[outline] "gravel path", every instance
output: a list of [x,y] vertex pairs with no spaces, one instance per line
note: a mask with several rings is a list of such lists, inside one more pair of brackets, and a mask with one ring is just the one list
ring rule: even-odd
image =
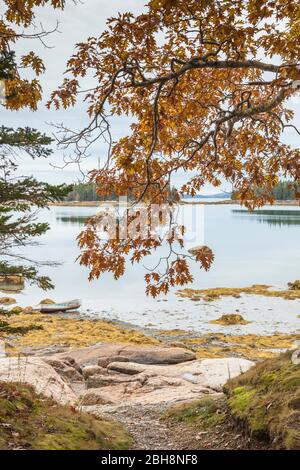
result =
[[[166,405],[156,405],[140,406],[139,405],[119,408],[113,415],[114,419],[122,423],[132,436],[135,449],[152,450],[163,450],[172,449],[176,450],[181,448],[179,443],[174,440],[170,427],[170,423],[161,419],[162,414],[169,407]],[[112,417],[111,413],[109,416]]]
[[[225,423],[206,430],[201,429],[197,423],[190,424],[163,419],[163,414],[170,406],[170,404],[157,404],[144,406],[139,405],[131,406],[125,406],[107,414],[107,416],[121,422],[131,435],[133,439],[133,449],[140,450],[231,450],[251,450],[270,449],[270,445],[261,441],[258,441],[246,435],[241,431],[237,429],[230,419]],[[218,394],[218,399],[223,400],[222,395]]]
[[163,414],[171,406],[168,404],[154,404],[152,405],[133,405],[120,407],[105,411],[94,408],[87,411],[98,417],[112,419],[122,424],[127,430],[131,436],[133,441],[132,449],[139,450],[173,450],[188,449],[188,447],[184,446],[180,437],[177,433],[178,426],[174,426],[173,422],[163,419]]

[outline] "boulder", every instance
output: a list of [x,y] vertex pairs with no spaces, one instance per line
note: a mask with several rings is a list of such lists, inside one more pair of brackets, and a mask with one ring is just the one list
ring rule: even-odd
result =
[[88,377],[85,384],[87,389],[96,388],[106,387],[112,385],[133,382],[131,381],[137,380],[131,376],[126,375],[122,374],[111,374],[105,373],[107,374],[99,374],[93,375]]
[[[99,343],[92,346],[78,349],[69,350],[65,353],[55,355],[56,358],[61,359],[67,356],[74,359],[81,365],[99,365],[103,367],[111,362],[116,362],[116,358],[121,356],[123,361],[127,359],[131,362],[134,362],[142,364],[176,364],[196,359],[196,354],[183,348],[171,347],[153,346],[130,345],[106,343]],[[113,361],[109,359],[110,357]]]
[[72,367],[77,370],[81,375],[82,373],[82,369],[80,365],[72,358],[72,357],[68,356],[64,358],[64,362],[68,365]]
[[[203,395],[208,393],[212,394],[221,392],[224,385],[228,380],[247,371],[254,363],[247,360],[238,358],[208,359],[196,359],[194,354],[182,348],[149,347],[132,345],[99,344],[89,347],[72,350],[51,356],[51,360],[59,362],[52,363],[60,374],[66,366],[75,368],[81,365],[86,389],[83,391],[83,383],[75,387],[72,382],[71,385],[81,397],[79,403],[85,410],[100,416],[102,412],[108,412],[113,411],[121,407],[135,405],[139,406],[161,404],[172,405],[183,401],[196,399]],[[110,361],[122,357],[120,361]],[[61,369],[61,363],[66,365]],[[107,364],[106,368],[102,367]],[[101,365],[97,365],[98,361]]]
[[53,367],[58,373],[64,369],[66,365],[64,362],[59,360],[53,359],[44,358],[45,362]]
[[0,358],[0,381],[11,382],[25,383],[32,386],[36,392],[52,399],[61,404],[75,404],[77,398],[75,394],[68,385],[51,366],[41,359],[39,358],[32,358],[22,357],[20,358],[12,357]]
[[42,346],[44,347],[38,346],[24,346],[21,351],[22,351],[22,355],[27,356],[40,356],[38,357],[50,356],[54,358],[57,353],[61,353],[68,350],[69,348],[67,345],[63,344],[52,344],[54,345]]
[[202,383],[217,391],[221,391],[226,382],[230,379],[238,376],[244,373],[256,364],[252,361],[247,360],[239,358],[221,358],[219,359],[208,359],[202,360],[198,370],[202,375],[203,379]]
[[106,367],[112,362],[129,362],[129,360],[127,357],[119,355],[120,356],[116,356],[102,357],[98,360],[98,365],[102,367]]
[[112,400],[110,396],[112,391],[110,389],[108,392],[98,388],[87,390],[80,398],[79,402],[79,406],[83,406],[106,405],[112,405],[116,403],[113,400],[121,399],[120,387],[117,387],[112,397]]
[[65,378],[72,382],[81,382],[83,381],[83,377],[75,368],[70,366],[66,366],[61,372],[60,375]]
[[66,357],[71,357],[76,360],[77,363],[83,366],[92,365],[101,365],[98,362],[100,358],[107,358],[111,356],[118,356],[124,345],[121,345],[109,343],[98,343],[94,345],[82,348],[68,349],[67,351],[56,354],[54,357],[58,359],[63,359]]
[[[94,387],[90,388],[84,396],[83,405],[89,407],[95,407],[90,412],[111,411],[123,406],[140,405],[167,404],[172,405],[183,401],[197,399],[202,395],[208,393],[212,394],[221,392],[224,385],[228,380],[248,370],[255,363],[237,358],[219,359],[196,360],[186,363],[171,365],[143,365],[143,371],[134,375],[116,374],[97,377],[98,381],[90,382]],[[129,369],[136,367],[137,363],[118,363],[116,369],[120,367]],[[115,363],[111,362],[109,372],[117,372],[114,368]],[[96,380],[96,376],[88,378]]]
[[137,375],[128,383],[115,384],[102,388],[91,389],[84,393],[80,403],[86,407],[95,407],[92,409],[85,409],[94,414],[112,411],[125,406],[139,406],[160,404],[167,403],[169,406],[178,402],[197,398],[207,390],[202,385],[192,386],[183,380],[178,378],[159,376],[147,376],[145,375],[137,380]]
[[[191,387],[195,384],[217,391],[221,391],[223,386],[228,380],[245,372],[253,366],[254,362],[245,359],[237,358],[222,358],[218,359],[201,359],[185,363],[172,365],[143,365],[143,370],[140,369],[139,375],[135,376],[138,381],[143,377],[161,377],[178,379],[187,386]],[[127,371],[131,369],[136,370],[136,366],[141,367],[137,364],[133,363],[120,364],[112,363],[109,367],[116,372],[121,366],[124,374],[126,366]]]
[[[221,392],[224,385],[230,378],[235,377],[248,370],[254,363],[245,359],[233,358],[225,358],[223,359],[213,359],[197,360],[180,364],[168,365],[143,365],[143,371],[135,375],[127,376],[130,381],[124,382],[124,374],[116,374],[113,378],[112,383],[102,387],[93,389],[92,400],[89,399],[90,395],[87,395],[84,401],[85,406],[96,407],[86,411],[95,412],[112,410],[123,406],[136,405],[149,405],[166,403],[170,406],[179,402],[196,399],[203,395],[208,393],[212,394]],[[95,394],[95,390],[99,390],[96,395],[112,403],[105,405],[96,404]],[[133,368],[138,364],[132,363],[118,363],[117,367]],[[114,366],[113,362],[109,367]],[[119,379],[120,383],[116,383]]]
[[144,366],[137,363],[127,362],[111,362],[107,367],[108,370],[110,370],[121,373],[122,374],[135,375],[140,373],[144,371],[145,370]]
[[64,360],[60,360],[46,357],[44,359],[47,364],[51,365],[60,376],[65,379],[69,382],[81,382],[84,380],[80,366],[75,363],[74,359],[66,357]]
[[127,357],[131,362],[135,362],[141,364],[174,364],[183,363],[195,359],[196,357],[195,353],[183,348],[167,347],[158,347],[156,346],[148,347],[130,346],[132,345],[126,347],[126,349],[122,351],[122,355]]
[[88,379],[91,375],[92,376],[105,373],[106,371],[107,370],[102,367],[94,365],[90,365],[92,366],[87,366],[82,369],[82,372],[84,379]]

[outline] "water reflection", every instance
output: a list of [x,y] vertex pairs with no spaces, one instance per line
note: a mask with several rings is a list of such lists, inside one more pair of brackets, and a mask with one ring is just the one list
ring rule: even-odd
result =
[[[238,334],[250,333],[271,334],[276,331],[289,332],[297,332],[300,328],[299,311],[299,300],[292,301],[276,298],[255,297],[225,298],[214,303],[182,301],[174,293],[175,289],[166,296],[155,300],[145,296],[144,270],[143,263],[132,266],[128,261],[125,274],[117,281],[107,272],[97,280],[88,281],[89,270],[76,261],[80,252],[76,238],[83,227],[84,221],[98,212],[96,207],[58,207],[52,206],[50,210],[40,211],[40,222],[49,222],[51,229],[41,237],[41,244],[34,248],[35,259],[63,262],[57,269],[47,266],[41,267],[41,274],[50,276],[55,286],[51,294],[45,294],[35,285],[27,285],[22,293],[13,294],[20,306],[37,305],[46,295],[59,302],[74,298],[81,298],[83,303],[82,312],[93,313],[95,318],[106,318],[134,324],[144,328],[151,323],[153,328],[190,330],[202,332],[223,331],[232,332],[232,328],[208,323],[225,313],[231,313],[237,310],[253,323],[241,327]],[[199,269],[198,263],[191,263],[191,271],[195,282],[189,286],[198,289],[218,287],[243,287],[255,284],[268,284],[278,288],[285,287],[287,283],[299,278],[300,255],[299,242],[299,227],[285,225],[276,227],[266,223],[252,223],[259,218],[293,217],[300,220],[300,208],[288,206],[262,208],[262,214],[250,214],[246,210],[233,213],[232,209],[241,210],[241,206],[217,205],[192,205],[192,210],[196,212],[198,224],[193,228],[194,218],[187,219],[186,224],[191,231],[201,231],[204,223],[204,242],[215,252],[215,262],[208,272]],[[151,268],[157,264],[158,257],[168,255],[163,246],[158,254],[153,252],[145,264]],[[32,258],[31,247],[27,247],[26,255]]]
[[56,215],[56,220],[57,222],[65,224],[65,223],[75,225],[82,225],[86,223],[89,218],[88,216],[83,216],[77,215],[79,216],[71,215]]
[[0,292],[3,292],[8,294],[11,293],[19,293],[24,289],[25,285],[24,279],[22,275],[21,275],[15,274],[17,275],[0,275]]
[[233,215],[241,218],[246,219],[245,218],[254,220],[260,223],[267,224],[270,226],[276,225],[280,227],[283,226],[293,226],[300,225],[300,210],[282,210],[264,209],[262,210],[255,210],[251,212],[244,210],[232,210]]

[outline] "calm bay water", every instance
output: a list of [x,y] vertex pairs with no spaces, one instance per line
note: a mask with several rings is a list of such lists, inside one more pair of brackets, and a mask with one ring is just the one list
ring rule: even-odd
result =
[[[145,287],[143,278],[145,271],[142,265],[133,267],[129,264],[124,277],[116,281],[107,273],[98,281],[87,282],[88,270],[80,266],[76,260],[79,253],[75,238],[83,227],[84,220],[97,212],[95,207],[53,207],[40,213],[40,219],[49,223],[52,229],[41,239],[42,246],[32,248],[31,256],[41,260],[58,261],[63,264],[56,268],[44,267],[41,272],[50,275],[55,285],[55,289],[45,294],[32,285],[16,296],[20,305],[34,305],[46,296],[58,301],[81,298],[83,303],[81,312],[92,316],[128,322],[143,327],[151,327],[167,329],[178,328],[200,332],[217,331],[240,333],[258,332],[268,334],[278,331],[295,331],[300,329],[300,308],[299,301],[291,301],[275,298],[267,298],[255,296],[243,296],[239,299],[227,298],[209,303],[186,300],[182,301],[171,292],[168,296],[157,299],[146,298],[144,291]],[[238,206],[228,205],[193,205],[187,218],[187,225],[192,224],[192,215],[197,224],[193,226],[194,238],[189,241],[189,246],[205,243],[212,248],[215,254],[215,263],[207,274],[195,264],[191,267],[195,282],[189,287],[199,288],[226,287],[241,287],[260,283],[272,285],[279,288],[285,288],[287,283],[300,278],[300,210],[296,207],[281,207],[268,208],[249,214]],[[253,323],[243,326],[224,327],[209,324],[209,320],[217,318],[224,313],[234,313],[237,311]],[[155,266],[159,255],[153,255],[144,262],[148,267]]]

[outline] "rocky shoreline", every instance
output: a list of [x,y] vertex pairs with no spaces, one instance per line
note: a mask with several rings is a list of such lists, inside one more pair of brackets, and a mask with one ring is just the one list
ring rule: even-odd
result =
[[[300,449],[299,418],[299,396],[300,374],[299,365],[293,363],[289,353],[257,365],[252,361],[235,357],[216,359],[197,359],[195,353],[183,348],[163,346],[106,343],[102,342],[82,348],[70,348],[62,353],[46,354],[42,356],[0,357],[0,389],[5,383],[20,387],[29,386],[38,397],[46,397],[61,406],[69,407],[81,416],[91,416],[96,422],[115,421],[118,430],[122,425],[128,434],[127,441],[130,448],[151,450],[156,449],[276,449]],[[74,416],[76,424],[78,418]]]
[[165,330],[150,328],[142,328],[122,322],[117,322],[95,319],[87,319],[82,315],[67,314],[61,315],[56,314],[50,315],[43,314],[24,309],[21,311],[0,316],[1,324],[0,333],[5,354],[9,356],[40,356],[62,352],[72,348],[85,347],[101,342],[143,345],[163,345],[171,347],[182,347],[195,353],[198,359],[208,359],[232,356],[256,361],[273,357],[277,354],[295,348],[300,341],[300,333],[288,334],[279,333],[271,335],[241,334],[237,335],[225,333],[210,333],[200,334],[196,332],[180,330]]
[[[137,414],[145,416],[145,422],[138,425],[138,429],[147,425],[147,419],[155,417],[158,425],[162,414],[172,406],[204,397],[219,397],[223,386],[229,378],[235,377],[252,367],[254,362],[236,358],[200,360],[190,351],[180,348],[173,348],[158,346],[144,346],[104,343],[100,343],[86,348],[71,349],[63,353],[48,355],[41,357],[8,357],[0,359],[0,382],[15,382],[32,386],[36,392],[54,400],[61,405],[70,405],[79,410],[100,419],[104,417],[113,418],[128,426],[128,419],[131,424],[130,430],[133,437],[135,433],[131,426]],[[156,428],[147,428],[148,439],[140,431],[135,438],[134,446],[140,448],[150,448],[159,436]],[[165,442],[161,440],[154,448],[164,448]],[[163,422],[160,431],[164,429]]]
[[[0,324],[2,351],[0,362],[0,383],[15,383],[31,386],[38,396],[45,396],[63,406],[71,406],[79,412],[84,412],[98,420],[113,418],[127,429],[132,439],[132,446],[137,449],[230,448],[234,449],[243,448],[248,449],[271,448],[273,444],[248,435],[246,429],[241,433],[231,410],[223,392],[224,386],[234,379],[238,380],[252,371],[254,365],[266,358],[277,358],[279,353],[297,348],[300,334],[278,334],[267,336],[247,334],[237,336],[220,333],[199,334],[178,330],[138,329],[131,325],[85,318],[81,315],[48,315],[33,311],[29,308],[11,307],[12,303],[7,297],[4,303],[10,310],[1,310]],[[180,432],[186,437],[181,440],[175,436]],[[296,374],[296,386],[299,380],[297,369]],[[236,408],[236,403],[230,398]]]

